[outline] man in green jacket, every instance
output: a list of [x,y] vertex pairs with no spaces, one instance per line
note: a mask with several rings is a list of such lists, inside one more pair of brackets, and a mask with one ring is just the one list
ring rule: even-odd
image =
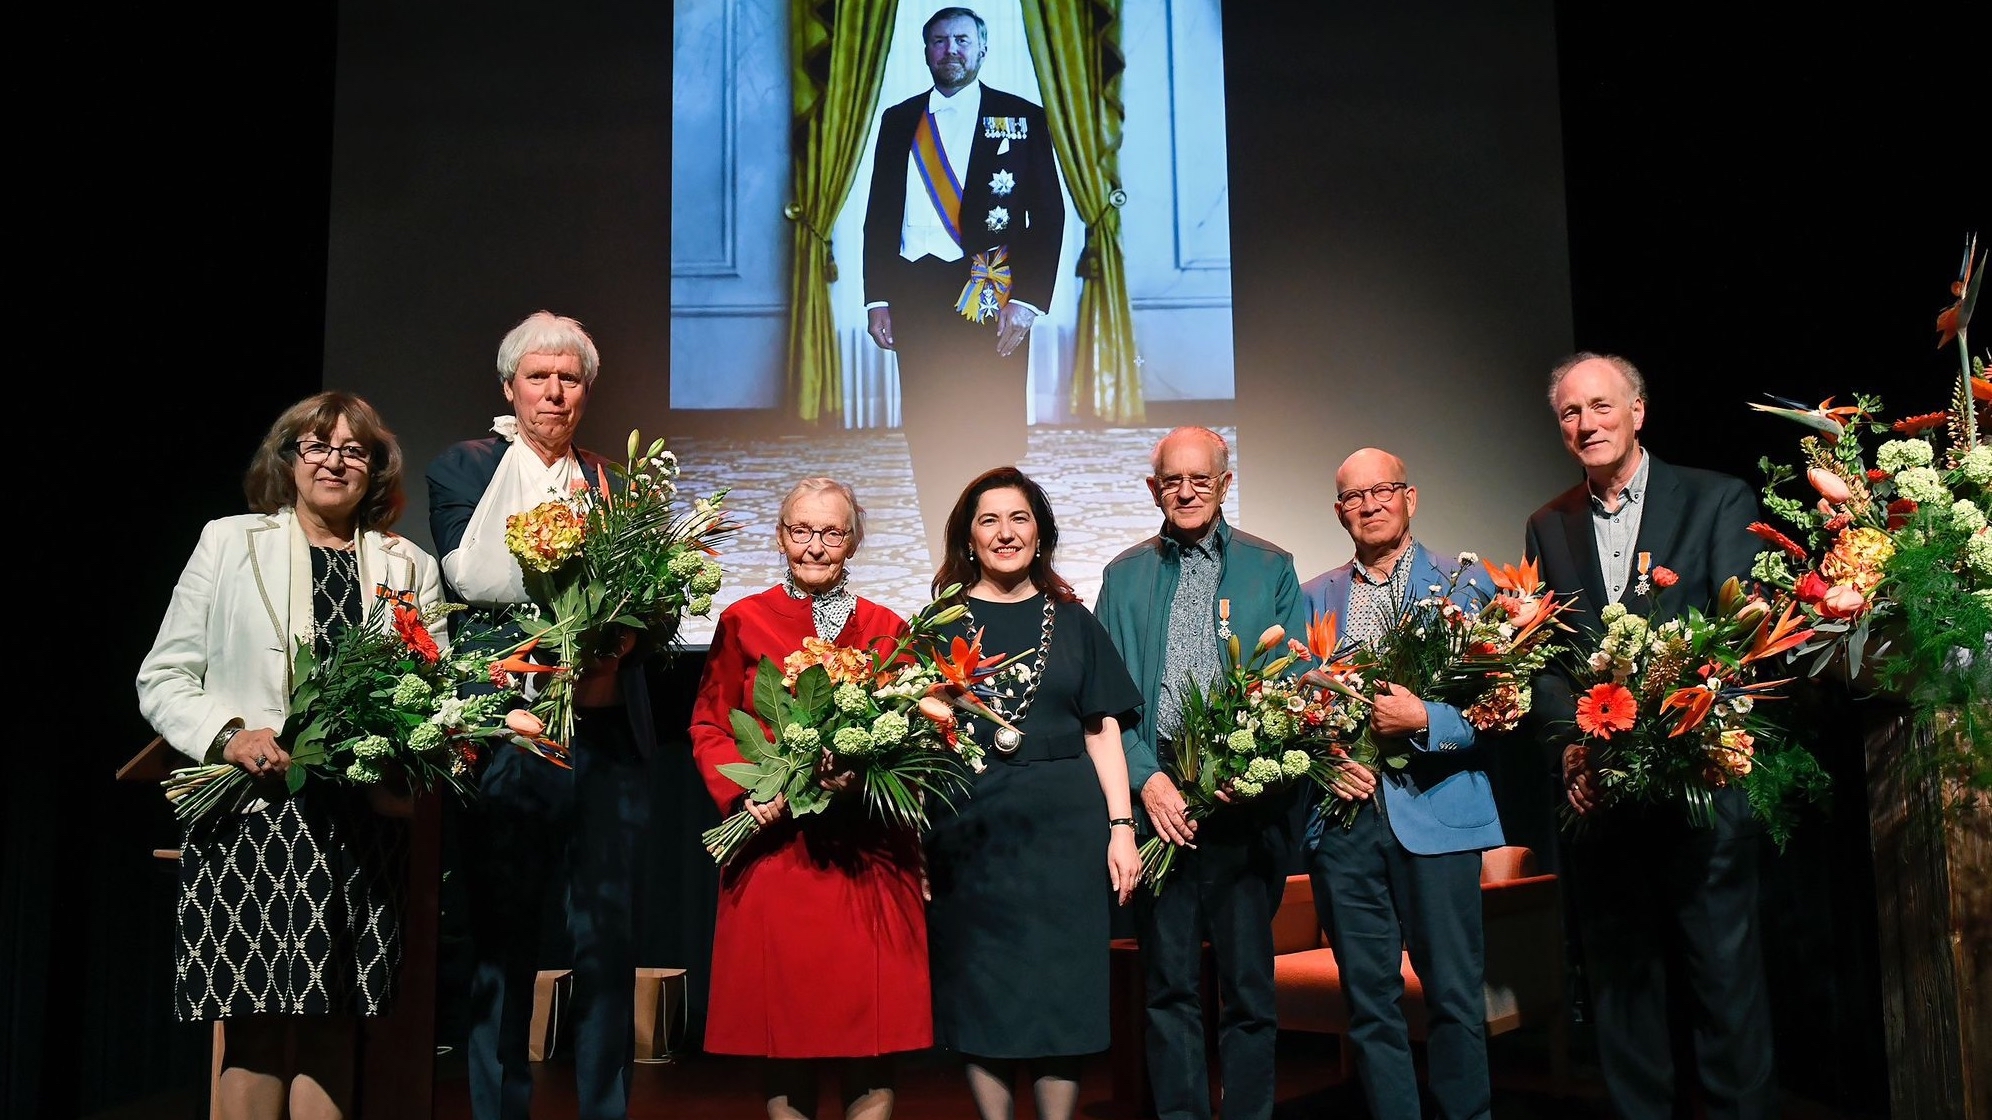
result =
[[1215,953],[1222,1007],[1219,1024],[1225,1120],[1266,1120],[1273,1114],[1276,1019],[1271,921],[1281,898],[1295,840],[1294,792],[1227,807],[1199,823],[1186,819],[1186,800],[1164,766],[1181,726],[1182,693],[1189,680],[1206,687],[1221,669],[1224,638],[1235,632],[1248,644],[1275,622],[1297,638],[1305,632],[1304,601],[1290,553],[1227,525],[1220,508],[1231,478],[1227,441],[1206,427],[1171,430],[1154,448],[1148,486],[1165,519],[1161,532],[1122,553],[1106,567],[1097,612],[1144,696],[1144,718],[1123,734],[1130,779],[1149,831],[1183,847],[1163,891],[1137,895],[1137,917],[1146,987],[1146,1042],[1149,1073],[1159,1120],[1208,1120],[1211,1114],[1200,1000],[1201,944],[1207,940]]

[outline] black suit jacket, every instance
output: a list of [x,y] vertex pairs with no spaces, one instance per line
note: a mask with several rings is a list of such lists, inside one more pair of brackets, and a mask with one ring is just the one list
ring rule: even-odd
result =
[[[1651,459],[1635,551],[1650,554],[1653,565],[1669,568],[1680,577],[1676,586],[1641,596],[1629,587],[1621,600],[1628,610],[1657,622],[1683,613],[1688,606],[1708,611],[1722,586],[1731,576],[1748,580],[1760,542],[1747,528],[1760,517],[1755,497],[1743,480],[1717,472],[1671,466],[1643,450]],[[1581,482],[1534,512],[1527,525],[1525,556],[1538,561],[1545,584],[1574,606],[1564,617],[1581,632],[1583,643],[1594,643],[1603,633],[1599,615],[1608,601],[1595,537],[1588,486]],[[1538,676],[1532,713],[1542,740],[1560,757],[1560,748],[1574,737],[1574,690],[1569,677],[1553,670]]]
[[[965,284],[974,253],[1005,245],[1012,272],[1011,297],[1048,312],[1055,288],[1065,206],[1043,108],[1023,98],[983,85],[967,168],[955,167],[963,191],[959,218],[964,256],[960,263],[961,283]],[[924,114],[931,89],[888,108],[881,117],[864,229],[864,285],[866,303],[894,302],[890,269],[899,260],[906,203],[907,164],[918,120]],[[1025,138],[1010,140],[1008,151],[998,154],[1004,138],[988,136],[985,122],[991,117],[1016,117],[1027,121]],[[1007,195],[997,195],[991,185],[999,171],[1008,171],[1015,184]],[[990,213],[999,208],[1008,213],[1003,229],[990,229]],[[960,291],[943,293],[950,304]]]

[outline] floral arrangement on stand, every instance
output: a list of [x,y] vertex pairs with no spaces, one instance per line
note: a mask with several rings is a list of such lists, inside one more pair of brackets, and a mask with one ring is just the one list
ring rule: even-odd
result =
[[[457,684],[487,675],[483,661],[473,656],[453,658],[443,653],[429,628],[436,618],[425,619],[410,599],[381,593],[361,623],[338,632],[325,659],[319,659],[308,642],[300,642],[294,664],[290,714],[278,736],[291,755],[283,787],[294,794],[313,779],[371,788],[395,795],[446,788],[466,800],[475,792],[470,776],[487,743],[519,740],[518,729],[506,721],[514,695],[503,690],[459,698]],[[235,764],[220,763],[177,769],[161,784],[178,820],[187,824],[235,811],[274,790]]]
[[[1333,694],[1291,672],[1300,662],[1326,657],[1327,651],[1290,639],[1278,623],[1265,629],[1247,654],[1238,635],[1229,632],[1229,599],[1218,604],[1225,663],[1208,687],[1189,679],[1183,694],[1176,752],[1161,761],[1187,801],[1186,819],[1201,821],[1228,805],[1240,805],[1292,787],[1293,782],[1307,778],[1325,787],[1332,777],[1331,752],[1337,740],[1331,726],[1337,704]],[[1179,846],[1158,835],[1141,843],[1142,880],[1159,893],[1174,866]],[[1326,631],[1314,630],[1310,639],[1332,647],[1332,619]]]
[[[937,631],[963,617],[963,605],[939,606],[957,594],[959,588],[950,588],[910,619],[907,632],[891,643],[882,639],[869,650],[845,648],[812,636],[780,663],[763,656],[754,676],[754,712],[736,709],[730,714],[735,740],[745,762],[719,765],[718,770],[763,804],[785,795],[790,814],[799,819],[823,812],[838,796],[859,795],[873,817],[892,826],[925,830],[927,797],[949,800],[969,788],[970,772],[982,770],[985,749],[955,712],[960,709],[1008,728],[971,690],[1005,665],[1005,659],[984,657],[979,633],[970,641],[956,636],[943,653]],[[702,842],[719,867],[728,865],[760,829],[758,822],[744,807],[702,834]],[[852,775],[847,786],[833,779],[846,771]]]
[[[1323,659],[1328,668],[1308,674],[1345,698],[1339,754],[1376,772],[1381,768],[1401,769],[1408,765],[1414,749],[1407,740],[1375,735],[1367,721],[1378,686],[1395,682],[1423,699],[1455,706],[1476,730],[1489,733],[1513,731],[1530,710],[1533,678],[1563,649],[1555,636],[1570,629],[1558,617],[1570,606],[1545,587],[1534,561],[1517,566],[1484,564],[1471,552],[1458,556],[1459,565],[1446,586],[1431,585],[1376,642]],[[1328,822],[1351,827],[1365,802],[1344,800],[1330,795],[1321,805]],[[1470,607],[1455,601],[1462,577],[1477,591],[1476,565],[1488,575],[1495,594],[1472,594]],[[1331,614],[1326,624],[1331,634],[1336,621]]]
[[[1962,722],[1937,764],[1979,790],[1992,789],[1992,575],[1992,447],[1985,434],[1992,417],[1992,382],[1986,378],[1985,358],[1968,353],[1968,326],[1983,277],[1984,258],[1970,239],[1950,306],[1938,317],[1939,348],[1956,341],[1960,366],[1945,410],[1884,422],[1880,398],[1858,394],[1850,406],[1752,406],[1807,425],[1796,466],[1762,459],[1764,507],[1791,532],[1763,522],[1751,528],[1770,545],[1758,555],[1752,575],[1797,597],[1814,636],[1793,652],[1815,675],[1830,667],[1904,697],[1923,720],[1947,709]],[[1811,502],[1781,492],[1802,474],[1817,499]],[[1870,454],[1863,439],[1879,440]]]
[[[1599,807],[1622,803],[1679,806],[1696,827],[1711,827],[1714,791],[1736,782],[1745,789],[1753,811],[1780,848],[1790,836],[1800,801],[1822,797],[1829,781],[1812,754],[1794,743],[1762,706],[1793,678],[1766,679],[1764,674],[1812,636],[1795,601],[1779,597],[1782,608],[1758,594],[1747,593],[1733,576],[1721,589],[1712,615],[1694,609],[1656,625],[1615,602],[1601,612],[1605,633],[1572,674],[1578,685],[1575,745],[1593,772]],[[1655,567],[1652,582],[1663,591],[1675,581],[1669,568]],[[1586,819],[1564,804],[1564,826],[1580,832]]]
[[[639,431],[631,430],[624,464],[610,467],[621,484],[615,487],[605,473],[590,483],[578,482],[569,497],[549,501],[506,519],[506,544],[521,566],[533,607],[516,617],[528,638],[513,650],[508,671],[545,678],[530,709],[543,725],[540,745],[549,758],[561,759],[573,734],[575,676],[595,660],[627,652],[626,641],[663,649],[674,642],[682,615],[707,616],[723,580],[718,549],[738,527],[724,515],[725,489],[696,500],[682,513],[677,502],[678,463],[661,438],[642,448]],[[525,656],[536,650],[551,652],[553,666],[532,662]]]

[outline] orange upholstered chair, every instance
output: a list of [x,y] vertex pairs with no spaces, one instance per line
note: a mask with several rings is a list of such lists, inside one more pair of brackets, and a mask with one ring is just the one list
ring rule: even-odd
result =
[[[1552,1086],[1561,1089],[1567,1076],[1567,1021],[1563,992],[1563,932],[1556,875],[1536,873],[1535,853],[1527,847],[1508,846],[1485,851],[1481,878],[1485,947],[1486,1025],[1490,1037],[1536,1023],[1549,1026]],[[1352,1072],[1352,1053],[1346,1042],[1348,1020],[1338,967],[1317,918],[1309,876],[1291,875],[1274,922],[1276,996],[1279,1028],[1285,1030],[1338,1035],[1343,1075]],[[1426,1028],[1422,988],[1406,953],[1401,966],[1405,989],[1401,1002],[1412,1039],[1423,1040]]]

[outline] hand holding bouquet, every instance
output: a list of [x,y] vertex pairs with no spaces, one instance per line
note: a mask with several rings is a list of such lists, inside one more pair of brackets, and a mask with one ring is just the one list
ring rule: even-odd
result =
[[[326,659],[317,659],[309,643],[300,643],[294,666],[290,715],[277,738],[289,751],[291,764],[284,774],[285,789],[294,794],[312,779],[373,788],[395,785],[403,775],[415,791],[448,788],[464,798],[470,796],[473,767],[488,740],[516,740],[518,731],[506,722],[513,694],[502,691],[462,699],[456,694],[459,681],[484,676],[484,667],[473,658],[457,660],[443,654],[413,599],[381,591],[362,623],[339,632]],[[193,822],[236,811],[268,790],[239,766],[224,763],[176,769],[162,785],[179,821]]]
[[[724,490],[694,501],[689,511],[678,511],[675,457],[660,438],[641,451],[639,432],[631,430],[625,464],[611,467],[619,486],[600,473],[592,485],[579,482],[569,498],[550,501],[506,519],[506,545],[519,562],[534,606],[517,619],[529,638],[512,651],[517,671],[547,678],[531,710],[545,726],[541,747],[551,757],[559,757],[572,739],[575,677],[597,662],[619,658],[638,642],[657,649],[671,644],[684,613],[705,617],[722,582],[717,548],[737,527],[723,517]],[[525,659],[535,649],[552,653],[554,666],[538,665]]]
[[1820,793],[1827,779],[1810,753],[1790,743],[1759,706],[1791,679],[1764,679],[1778,657],[1809,639],[1794,602],[1783,599],[1781,612],[1761,596],[1746,594],[1733,577],[1722,588],[1713,615],[1694,610],[1654,626],[1615,603],[1600,613],[1607,630],[1576,673],[1580,689],[1576,705],[1577,741],[1570,750],[1580,772],[1571,776],[1590,809],[1564,808],[1565,826],[1579,827],[1590,812],[1621,802],[1679,806],[1693,825],[1711,826],[1714,791],[1733,783],[1741,784],[1773,839],[1782,846],[1792,826],[1791,799]]
[[[893,642],[881,639],[870,649],[853,649],[812,637],[780,663],[763,656],[754,676],[754,713],[735,709],[731,714],[735,740],[744,762],[721,764],[717,770],[746,790],[751,801],[763,804],[785,797],[790,813],[799,818],[822,812],[847,789],[857,792],[875,819],[915,831],[926,826],[925,798],[930,795],[945,799],[968,788],[968,771],[982,769],[984,750],[954,714],[957,707],[1008,727],[969,690],[1003,662],[982,656],[979,633],[972,642],[956,637],[946,653],[940,652],[937,631],[963,616],[961,605],[935,609],[959,590],[952,587],[909,620],[907,633]],[[718,866],[727,865],[763,825],[744,807],[701,836]]]
[[[1225,636],[1226,665],[1206,689],[1192,679],[1185,685],[1176,753],[1163,763],[1186,800],[1185,817],[1191,821],[1206,819],[1222,806],[1259,799],[1305,777],[1325,785],[1330,779],[1328,751],[1334,743],[1329,725],[1334,698],[1289,672],[1300,662],[1315,656],[1306,645],[1287,639],[1284,628],[1276,624],[1264,631],[1247,656],[1236,634]],[[1159,891],[1173,867],[1179,846],[1158,835],[1141,844],[1142,880]],[[1220,618],[1228,628],[1228,601],[1220,601]]]
[[[1408,765],[1414,749],[1407,738],[1379,733],[1370,718],[1381,688],[1388,683],[1410,692],[1419,699],[1453,706],[1477,732],[1512,731],[1530,709],[1531,681],[1557,653],[1556,632],[1570,629],[1558,618],[1568,607],[1543,585],[1536,564],[1481,565],[1496,592],[1489,598],[1468,574],[1479,561],[1473,553],[1463,553],[1448,585],[1430,587],[1373,643],[1323,656],[1324,668],[1308,675],[1344,697],[1344,717],[1336,723],[1345,740],[1338,753],[1376,774],[1381,768],[1402,769]],[[1331,796],[1321,803],[1329,822],[1348,828],[1364,802]],[[1319,623],[1327,632],[1318,644],[1334,647],[1335,616]]]

